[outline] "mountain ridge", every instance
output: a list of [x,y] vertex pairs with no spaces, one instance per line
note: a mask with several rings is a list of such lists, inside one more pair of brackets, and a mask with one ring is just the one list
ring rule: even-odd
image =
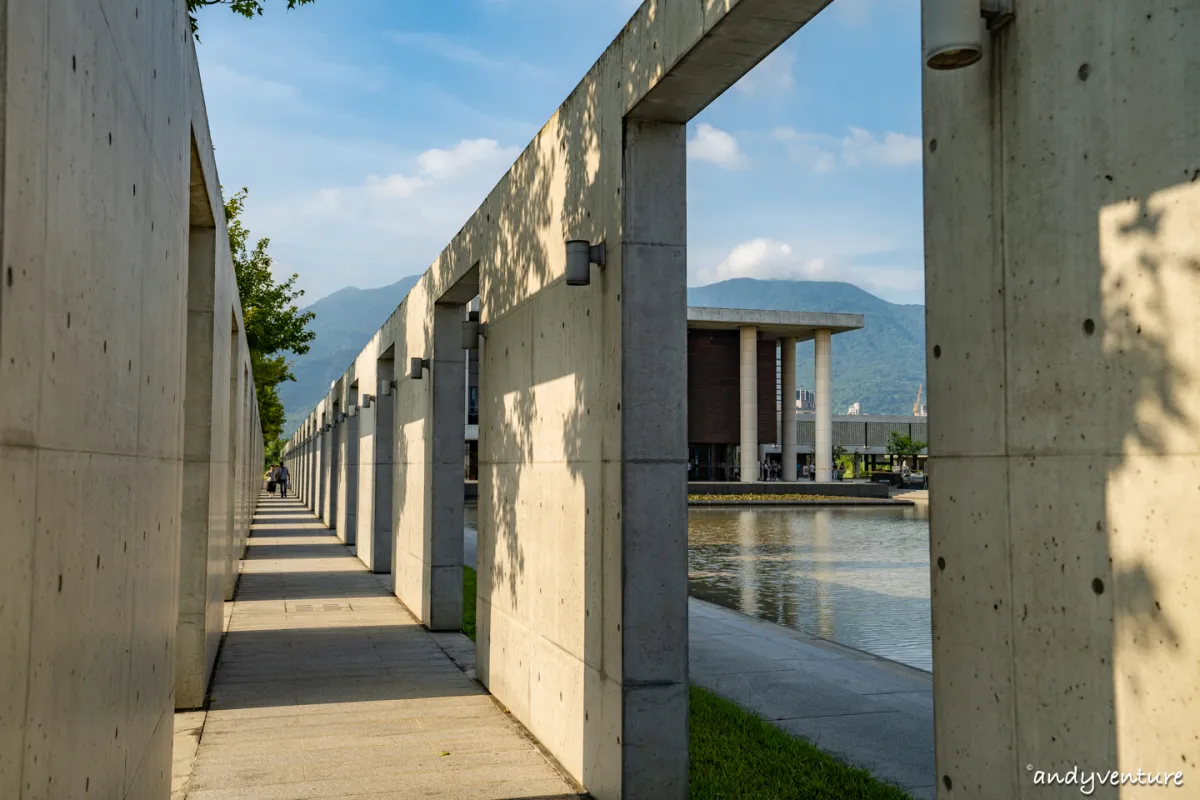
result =
[[[910,414],[919,384],[925,383],[924,305],[891,303],[849,283],[834,281],[806,281],[739,278],[699,287],[688,287],[688,305],[724,308],[859,313],[864,314],[864,329],[834,335],[831,340],[833,405],[834,414],[844,414],[850,404],[861,401],[865,414]],[[281,384],[278,391],[288,416],[284,434],[288,437],[419,280],[416,274],[375,290],[346,286],[304,308],[318,314],[311,325],[317,335],[308,354],[292,359],[296,381]],[[813,389],[813,343],[804,341],[797,346],[797,383],[800,388]]]

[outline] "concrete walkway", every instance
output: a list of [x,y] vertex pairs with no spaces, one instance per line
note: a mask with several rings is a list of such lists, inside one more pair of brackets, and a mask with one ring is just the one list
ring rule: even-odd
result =
[[876,777],[906,789],[914,798],[935,798],[932,690],[931,674],[747,616],[701,600],[689,598],[690,676],[692,683],[715,692],[772,721],[783,730],[801,736],[846,762],[866,769]]
[[[314,516],[294,500],[264,499],[259,504],[240,583],[212,687],[210,708],[202,721],[193,715],[178,719],[176,796],[197,800],[336,798],[530,798],[577,797],[572,787],[517,724],[477,684],[466,676],[394,597]],[[190,771],[186,762],[190,742],[195,754]]]

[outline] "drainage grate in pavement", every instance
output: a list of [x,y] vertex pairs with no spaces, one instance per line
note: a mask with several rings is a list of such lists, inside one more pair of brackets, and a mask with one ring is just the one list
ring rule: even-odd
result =
[[353,611],[352,607],[348,604],[327,603],[325,604],[288,604],[286,610],[291,613],[312,612],[324,612]]

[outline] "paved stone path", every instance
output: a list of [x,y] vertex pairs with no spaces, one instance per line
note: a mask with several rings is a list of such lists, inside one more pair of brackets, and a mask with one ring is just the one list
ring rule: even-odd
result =
[[693,598],[689,599],[689,669],[691,681],[769,719],[781,729],[808,739],[821,749],[907,790],[915,798],[935,798],[932,683],[931,674],[754,618]]
[[[372,575],[321,523],[295,500],[261,499],[225,641],[221,650],[206,718],[177,720],[176,796],[197,800],[352,798],[531,798],[576,797],[574,790],[516,723],[501,710],[478,684],[468,678],[391,594],[378,576]],[[196,753],[186,780],[189,739]],[[198,722],[202,722],[198,749],[194,744]]]

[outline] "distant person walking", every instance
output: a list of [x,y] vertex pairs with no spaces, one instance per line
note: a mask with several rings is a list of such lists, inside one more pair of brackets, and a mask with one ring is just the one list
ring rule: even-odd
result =
[[288,469],[285,464],[280,463],[277,468],[276,479],[280,492],[280,498],[286,498],[290,474]]

